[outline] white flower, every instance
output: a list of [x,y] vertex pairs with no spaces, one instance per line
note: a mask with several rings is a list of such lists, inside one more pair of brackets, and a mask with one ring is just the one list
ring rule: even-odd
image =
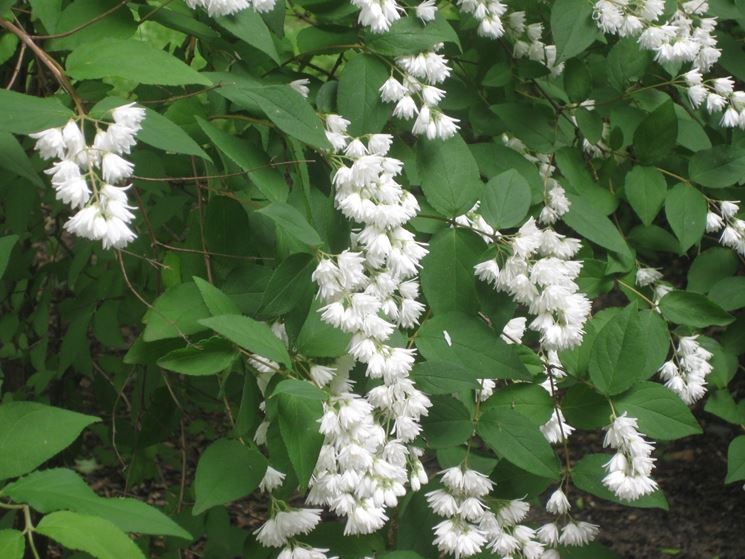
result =
[[132,174],[134,166],[131,162],[127,161],[115,153],[106,152],[101,159],[102,176],[105,182],[114,184],[130,177]]
[[445,520],[434,527],[435,537],[434,544],[443,552],[452,554],[457,558],[465,557],[470,557],[480,552],[486,542],[486,538],[480,530],[471,524],[457,520]]
[[646,267],[642,267],[637,270],[635,281],[637,285],[641,287],[644,287],[660,281],[663,277],[662,273],[657,270],[653,268]]
[[28,136],[37,140],[35,148],[44,160],[53,158],[64,159],[66,150],[66,144],[62,134],[62,128],[52,128],[36,133],[32,133]]
[[407,89],[397,80],[392,75],[379,89],[382,101],[387,103],[400,101],[403,96],[407,94]]
[[268,493],[281,486],[286,476],[286,475],[270,466],[268,466],[264,476],[259,485],[260,490]]
[[142,121],[146,118],[146,110],[140,107],[136,107],[135,102],[115,108],[112,112],[112,117],[115,123],[128,127],[136,131],[140,129]]
[[52,175],[52,184],[56,191],[56,198],[68,204],[74,209],[81,208],[87,203],[90,198],[91,192],[88,184],[85,178],[81,174],[77,163],[70,160],[64,159],[56,163],[44,173]]
[[292,89],[299,93],[302,97],[307,98],[310,90],[308,86],[311,81],[307,78],[302,78],[290,82],[289,85]]
[[654,459],[650,456],[654,448],[653,444],[645,440],[637,430],[637,419],[630,417],[625,413],[615,418],[613,422],[607,428],[604,445],[616,449],[617,453],[604,467],[607,473],[602,483],[611,490],[615,495],[624,500],[633,501],[656,490],[658,485],[650,476],[654,466]]
[[413,118],[415,114],[417,114],[418,110],[417,106],[413,98],[409,95],[405,95],[400,98],[393,112],[393,116],[407,120]]
[[546,505],[546,510],[550,513],[556,515],[562,515],[568,513],[571,507],[569,502],[566,496],[562,490],[558,487],[551,495]]
[[435,0],[425,0],[416,7],[416,15],[423,23],[427,23],[434,20],[437,12],[437,8]]
[[597,537],[598,531],[598,527],[592,523],[569,521],[562,529],[559,541],[560,545],[573,546],[583,546],[592,541]]

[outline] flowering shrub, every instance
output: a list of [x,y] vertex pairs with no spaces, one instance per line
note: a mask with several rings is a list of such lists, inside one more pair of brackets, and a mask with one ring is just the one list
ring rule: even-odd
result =
[[[48,544],[100,558],[184,557],[187,549],[215,558],[352,559],[617,557],[596,540],[603,529],[580,504],[583,493],[632,507],[667,507],[664,484],[654,477],[660,443],[702,433],[696,416],[706,412],[735,425],[745,425],[745,406],[729,388],[745,345],[745,279],[738,273],[745,253],[745,221],[739,217],[745,175],[745,72],[740,44],[745,13],[739,2],[636,0],[466,0],[404,4],[393,0],[196,0],[156,2],[0,0],[0,164],[2,200],[0,354],[0,508],[7,512],[0,535],[2,559],[42,558]],[[120,474],[125,488],[157,483],[158,506],[133,498],[100,497],[82,478],[103,467]],[[745,481],[745,434],[729,445],[726,484]]]

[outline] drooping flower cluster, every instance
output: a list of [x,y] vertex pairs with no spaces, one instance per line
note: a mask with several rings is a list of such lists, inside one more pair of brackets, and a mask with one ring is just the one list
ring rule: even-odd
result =
[[566,376],[556,351],[547,351],[546,353],[544,366],[547,378],[541,385],[554,399],[554,408],[550,418],[540,429],[545,438],[552,444],[562,442],[568,438],[575,429],[567,423],[556,396],[559,381]]
[[570,503],[561,487],[553,491],[546,504],[546,511],[557,517],[554,521],[542,525],[536,532],[537,539],[547,547],[540,559],[559,559],[560,555],[556,549],[557,545],[570,546],[583,546],[594,540],[598,533],[598,526],[584,521],[575,521],[569,514],[571,507]]
[[633,501],[656,490],[658,485],[650,476],[654,468],[655,459],[651,457],[655,445],[648,441],[639,433],[637,418],[629,417],[624,411],[622,415],[615,417],[612,423],[608,426],[604,440],[604,447],[610,447],[618,452],[603,466],[607,474],[603,479],[603,484],[622,500]]
[[720,202],[711,202],[709,210],[706,217],[706,231],[710,233],[717,233],[721,232],[719,242],[724,246],[733,249],[741,255],[745,256],[745,221],[736,217],[739,211],[739,207],[738,203],[731,201],[722,201]]
[[502,21],[502,17],[507,11],[507,6],[499,0],[457,0],[457,4],[463,12],[467,13],[473,16],[479,23],[477,32],[481,36],[498,39],[504,35],[505,29]]
[[416,116],[412,131],[415,135],[423,135],[430,139],[446,139],[454,135],[459,128],[457,119],[452,118],[442,112],[438,107],[446,92],[438,86],[450,75],[451,71],[446,58],[437,52],[443,48],[443,44],[438,44],[429,52],[424,52],[417,55],[402,56],[396,59],[396,64],[401,75],[401,81],[392,75],[380,88],[381,101],[396,104],[392,115],[408,121]]
[[549,154],[530,152],[523,142],[516,138],[503,134],[502,139],[504,145],[518,152],[527,160],[535,165],[544,183],[544,207],[539,216],[539,222],[544,225],[552,225],[569,211],[570,203],[562,186],[554,177],[556,168],[553,164],[553,155]]
[[584,325],[590,313],[590,303],[586,296],[580,292],[576,280],[581,268],[581,262],[570,260],[579,249],[579,241],[560,234],[549,228],[541,229],[531,217],[508,242],[512,253],[505,261],[501,268],[496,257],[476,265],[475,271],[478,278],[491,284],[498,290],[508,293],[519,303],[527,306],[529,312],[535,316],[528,326],[541,335],[540,342],[544,349],[558,351],[574,347],[581,343],[584,331]]
[[403,10],[395,0],[350,0],[351,4],[360,9],[358,17],[358,22],[375,33],[382,33],[388,31],[393,23],[402,17]]
[[646,0],[638,3],[627,0],[601,0],[595,3],[594,16],[599,27],[603,32],[627,36],[638,36],[639,46],[655,53],[655,59],[659,62],[672,64],[691,63],[691,70],[683,74],[691,104],[696,108],[703,106],[711,114],[723,113],[720,123],[723,127],[736,127],[745,128],[745,92],[735,90],[733,80],[729,77],[704,80],[703,73],[709,71],[722,55],[715,36],[716,18],[704,17],[710,8],[706,0],[691,0],[681,3],[668,21],[656,22],[664,10],[664,0]]
[[[585,137],[583,137],[582,144],[583,151],[590,156],[594,158],[608,158],[614,155],[620,160],[623,158],[623,153],[614,153],[614,151],[609,145],[611,126],[607,119],[602,120],[600,139],[593,143]],[[574,109],[570,114],[570,118],[574,125],[579,129],[576,113],[577,110],[582,109],[588,111],[595,111],[595,100],[591,99],[587,99],[574,105]]]
[[320,427],[325,440],[311,483],[309,502],[327,505],[338,514],[347,517],[346,534],[372,533],[387,521],[386,508],[396,505],[408,480],[416,489],[428,479],[419,460],[420,450],[410,445],[421,431],[419,421],[431,405],[429,399],[417,389],[409,375],[415,359],[415,350],[392,346],[387,343],[396,327],[410,328],[417,325],[424,306],[417,301],[419,286],[416,276],[426,249],[404,226],[419,211],[416,199],[395,181],[403,163],[386,155],[393,139],[387,134],[371,135],[365,143],[346,134],[348,121],[335,115],[327,117],[327,136],[339,155],[334,156],[339,163],[333,177],[335,206],[359,227],[352,233],[352,246],[337,256],[323,258],[312,275],[319,288],[319,297],[325,304],[320,310],[323,321],[352,335],[348,351],[353,360],[366,365],[366,376],[379,382],[363,398],[352,392],[350,382],[329,401]]
[[674,349],[672,359],[664,363],[659,370],[660,377],[665,381],[665,386],[677,394],[685,403],[690,405],[701,399],[706,394],[706,377],[714,370],[711,363],[712,353],[702,347],[695,335],[681,337]]
[[[318,509],[298,509],[288,507],[275,513],[260,526],[254,533],[258,542],[265,547],[285,547],[296,536],[310,533],[320,521],[322,511]],[[292,553],[292,545],[283,552]]]
[[273,10],[276,0],[186,0],[187,5],[193,9],[200,8],[205,9],[210,17],[215,17],[232,15],[252,7],[258,12],[265,13]]
[[104,130],[98,129],[92,146],[88,146],[83,132],[77,123],[71,119],[64,127],[49,129],[29,135],[37,140],[35,147],[43,159],[56,159],[51,168],[44,172],[50,176],[57,198],[77,211],[65,224],[65,229],[72,234],[91,240],[101,240],[104,248],[123,248],[136,237],[128,224],[135,218],[128,203],[126,191],[130,186],[117,186],[132,177],[134,165],[121,156],[129,153],[136,142],[135,137],[145,116],[145,110],[128,103],[111,111],[113,122]]
[[556,63],[557,52],[556,45],[543,43],[544,25],[539,22],[526,24],[526,14],[522,11],[510,12],[504,19],[506,34],[513,42],[513,57],[518,58],[525,58],[541,64],[550,70],[553,76],[558,76],[564,71],[564,62]]

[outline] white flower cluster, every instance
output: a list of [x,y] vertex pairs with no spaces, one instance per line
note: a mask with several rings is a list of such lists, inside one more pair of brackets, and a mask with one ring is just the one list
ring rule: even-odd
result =
[[562,186],[553,176],[557,168],[553,164],[553,154],[531,153],[522,141],[503,133],[502,140],[504,145],[516,151],[537,167],[538,171],[544,182],[544,207],[539,216],[539,222],[544,225],[552,225],[570,210],[570,203]]
[[664,10],[664,0],[646,0],[638,3],[627,0],[601,0],[595,3],[594,18],[602,31],[623,36],[637,36],[640,47],[654,52],[657,62],[674,64],[691,63],[692,69],[683,75],[691,104],[696,108],[703,106],[711,114],[724,113],[719,123],[724,127],[736,127],[745,128],[745,92],[734,90],[734,81],[729,77],[704,80],[703,73],[709,71],[722,55],[715,36],[716,18],[704,17],[710,8],[706,0],[691,0],[683,2],[667,22],[655,23]]
[[624,412],[621,416],[617,416],[607,428],[606,435],[604,439],[604,447],[610,447],[618,451],[604,467],[607,474],[603,479],[603,484],[622,500],[633,501],[656,490],[658,485],[650,476],[653,469],[655,459],[651,457],[654,448],[654,444],[646,440],[638,431],[637,419],[629,416]]
[[466,213],[456,217],[454,221],[456,225],[469,229],[481,237],[485,243],[490,244],[494,243],[501,237],[501,233],[488,224],[479,211],[481,203],[477,201],[473,207]]
[[[254,533],[258,542],[265,547],[284,547],[296,536],[310,533],[320,521],[321,509],[298,509],[288,508],[275,513],[260,527]],[[291,545],[282,552],[293,558],[293,546]]]
[[558,381],[566,376],[556,351],[547,351],[544,366],[547,378],[541,385],[554,399],[554,409],[550,418],[545,424],[540,427],[541,432],[549,443],[554,444],[565,441],[571,434],[576,429],[567,423],[559,404],[555,397]]
[[568,238],[549,228],[540,229],[532,216],[509,241],[512,253],[506,260],[501,270],[496,257],[475,265],[475,271],[478,278],[493,285],[497,290],[507,292],[518,302],[526,306],[535,319],[528,326],[541,335],[540,342],[544,349],[558,351],[574,347],[581,343],[584,332],[583,328],[591,309],[590,301],[580,290],[575,281],[581,269],[581,262],[570,260],[580,248],[578,239]]
[[116,108],[111,112],[113,121],[105,130],[98,130],[92,146],[88,146],[83,132],[76,122],[71,119],[64,127],[49,129],[29,135],[37,140],[35,147],[43,159],[58,159],[45,173],[51,175],[51,181],[56,193],[56,197],[78,212],[65,223],[65,229],[72,234],[91,240],[101,240],[104,248],[123,248],[137,236],[128,226],[135,217],[128,205],[126,191],[130,186],[116,186],[132,176],[134,165],[121,156],[130,153],[145,115],[144,109],[135,107],[133,103]]
[[[603,118],[600,137],[596,143],[592,143],[584,136],[582,142],[583,151],[590,156],[594,158],[607,158],[613,155],[613,151],[608,144],[611,130],[611,126],[607,120]],[[577,109],[584,109],[592,112],[595,108],[595,100],[591,99],[587,99],[573,106]],[[579,128],[576,116],[573,110],[569,117],[575,126]],[[620,159],[622,154],[615,155]]]
[[598,526],[584,521],[576,521],[569,516],[571,506],[562,488],[557,488],[550,496],[545,507],[547,512],[558,517],[553,521],[542,525],[536,532],[537,539],[547,547],[540,559],[559,559],[559,552],[555,549],[557,545],[570,546],[583,546],[594,540],[598,533]]
[[718,202],[711,202],[709,210],[706,217],[706,231],[710,233],[717,233],[721,232],[719,242],[724,246],[733,249],[741,255],[745,257],[745,220],[740,219],[736,216],[739,211],[739,206],[737,202],[729,201],[722,201]]
[[358,17],[358,22],[375,33],[382,33],[388,31],[393,23],[401,18],[403,10],[395,0],[351,0],[351,4],[360,9]]
[[[416,116],[412,130],[413,134],[425,136],[429,139],[446,139],[451,137],[459,130],[458,120],[443,113],[438,107],[445,94],[444,90],[436,86],[444,81],[451,74],[451,69],[447,64],[447,59],[437,52],[444,46],[438,43],[432,51],[396,58],[396,64],[402,76],[401,82],[392,75],[380,88],[381,101],[388,103],[396,103],[393,115],[408,121]],[[415,97],[419,102],[418,106]]]
[[435,535],[434,543],[440,551],[453,555],[457,559],[473,556],[487,548],[505,559],[519,555],[528,559],[540,559],[544,552],[544,546],[536,538],[536,531],[518,523],[524,519],[530,506],[522,500],[517,500],[499,503],[500,507],[495,514],[484,500],[491,491],[493,484],[489,478],[480,472],[459,465],[440,472],[444,488],[429,492],[426,496],[428,504],[434,513],[446,519],[433,527]]
[[470,14],[479,22],[477,33],[481,36],[498,39],[504,35],[505,29],[502,21],[502,17],[507,11],[507,6],[499,0],[457,0],[457,4],[463,12]]
[[680,338],[674,350],[672,359],[664,363],[659,370],[660,377],[665,381],[665,386],[677,394],[685,403],[690,405],[701,399],[706,394],[706,378],[713,370],[711,363],[712,353],[702,347],[697,340],[697,336],[688,336]]
[[320,310],[324,322],[353,335],[347,352],[358,362],[365,364],[368,378],[382,381],[363,398],[352,392],[350,383],[328,402],[321,424],[325,440],[312,480],[308,502],[326,505],[347,518],[345,534],[371,533],[381,528],[387,519],[386,507],[394,506],[405,492],[404,484],[408,480],[416,490],[427,480],[418,449],[410,445],[422,430],[419,421],[431,405],[429,399],[416,388],[409,375],[415,360],[415,350],[390,346],[387,342],[397,326],[408,328],[416,325],[424,308],[417,300],[419,287],[416,277],[426,250],[404,226],[418,211],[418,201],[394,180],[402,168],[402,162],[386,156],[391,143],[390,135],[375,134],[369,137],[366,144],[345,134],[349,122],[334,114],[327,118],[327,137],[341,155],[335,157],[351,164],[341,163],[334,174],[335,203],[345,216],[362,226],[352,234],[352,249],[321,261],[312,275],[319,288],[319,296],[325,304]]
[[558,76],[563,72],[564,62],[556,64],[556,46],[544,43],[542,39],[544,30],[543,23],[538,22],[526,24],[526,13],[522,11],[510,12],[504,20],[507,35],[513,42],[513,57],[518,58],[525,58],[541,64],[550,70],[553,76]]
[[187,5],[193,9],[200,7],[205,9],[210,17],[217,17],[221,16],[232,15],[252,7],[258,12],[265,13],[273,10],[275,5],[276,0],[186,0]]

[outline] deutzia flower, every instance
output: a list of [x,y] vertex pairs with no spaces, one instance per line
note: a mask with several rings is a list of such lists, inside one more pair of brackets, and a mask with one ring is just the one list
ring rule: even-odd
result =
[[289,83],[289,86],[294,90],[299,93],[302,97],[307,98],[310,91],[308,86],[311,81],[307,78],[303,78],[301,79],[295,80]]
[[425,0],[416,6],[416,15],[423,23],[427,23],[434,20],[437,12],[437,8],[435,0]]
[[287,543],[289,539],[297,535],[310,533],[320,521],[320,516],[321,510],[317,509],[289,509],[278,512],[274,517],[269,519],[258,529],[254,531],[257,541],[266,547],[281,547]]
[[603,484],[622,500],[633,501],[656,490],[658,485],[650,476],[654,466],[654,460],[651,456],[654,447],[653,443],[646,441],[637,429],[637,419],[630,417],[625,413],[620,416],[616,417],[608,427],[604,441],[604,447],[610,447],[618,451],[604,466],[607,473],[603,480]]
[[711,363],[712,353],[702,347],[697,340],[697,336],[680,337],[674,349],[673,358],[663,364],[659,370],[660,377],[665,381],[665,386],[677,394],[686,404],[690,405],[701,399],[706,394],[706,378],[713,370]]

